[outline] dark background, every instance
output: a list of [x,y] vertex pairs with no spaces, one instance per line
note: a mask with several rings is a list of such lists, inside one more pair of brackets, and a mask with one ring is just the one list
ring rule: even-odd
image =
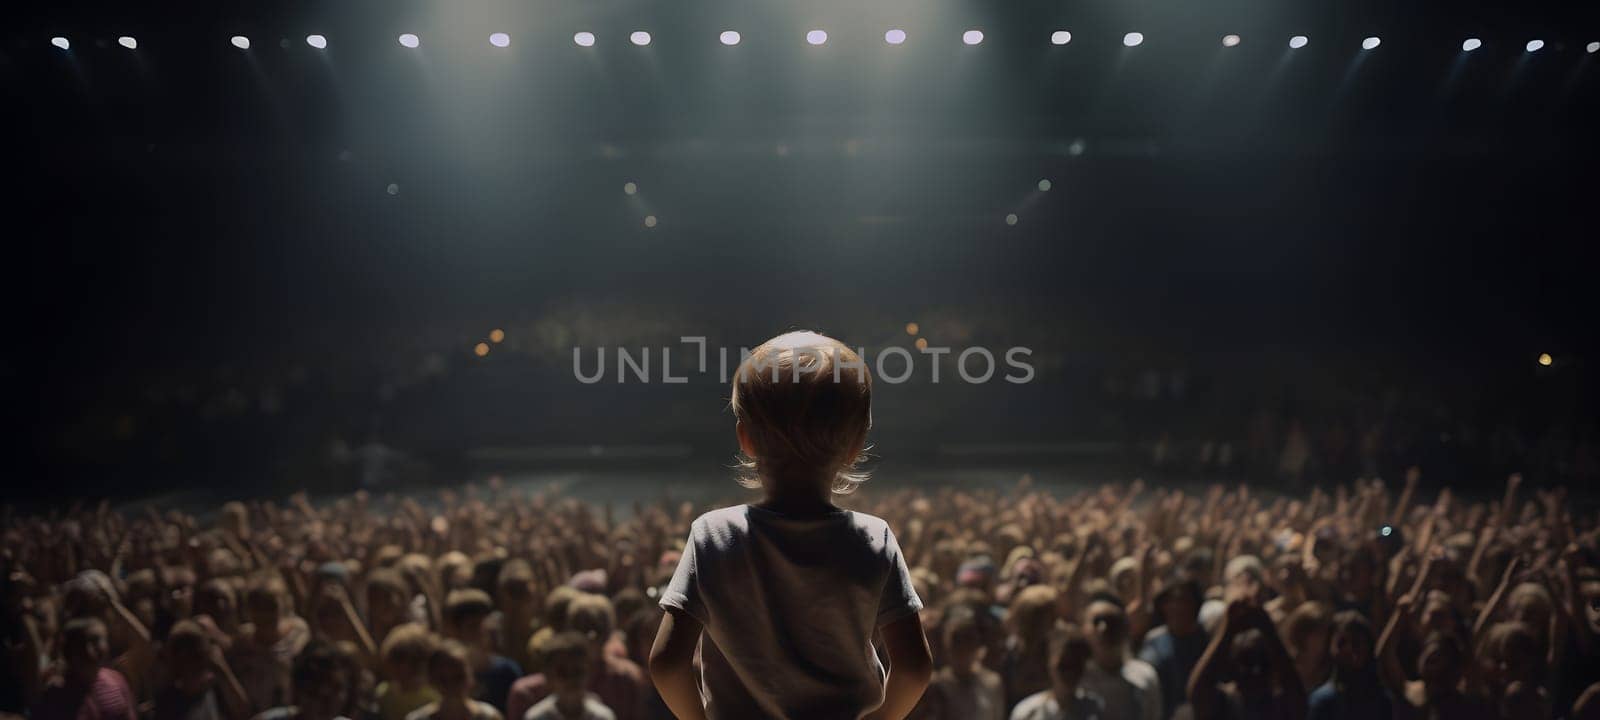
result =
[[[1596,477],[1593,290],[1598,107],[1600,12],[1556,3],[1220,2],[637,2],[333,2],[32,5],[0,32],[0,88],[12,129],[8,302],[18,329],[0,368],[13,400],[17,498],[132,497],[200,484],[260,492],[348,484],[355,473],[336,449],[378,440],[415,460],[415,477],[449,481],[522,468],[611,463],[685,466],[718,477],[734,448],[716,373],[677,386],[576,382],[571,348],[673,346],[685,334],[736,350],[790,327],[816,328],[873,350],[926,337],[934,346],[1032,347],[1039,376],[1029,385],[939,383],[879,384],[874,438],[886,469],[970,464],[1283,480],[1279,451],[1298,425],[1316,449],[1300,481],[1337,481],[1424,464],[1431,480],[1491,486],[1515,469],[1539,483],[1583,483]],[[1198,460],[1206,443],[1231,445],[1231,464]],[[471,351],[495,327],[508,334],[484,359]],[[909,33],[903,47],[882,42],[890,26]],[[821,48],[802,40],[816,26],[831,33]],[[644,49],[625,40],[636,28],[655,35]],[[572,44],[578,29],[599,36],[592,49]],[[982,28],[983,45],[960,44],[966,28]],[[718,31],[741,31],[738,47],[717,44]],[[395,43],[401,31],[422,37],[415,51]],[[1137,49],[1120,44],[1129,29],[1148,37]],[[511,48],[489,46],[493,31],[511,33]],[[1053,29],[1074,33],[1068,46],[1048,44]],[[324,52],[303,43],[312,31],[329,38]]]

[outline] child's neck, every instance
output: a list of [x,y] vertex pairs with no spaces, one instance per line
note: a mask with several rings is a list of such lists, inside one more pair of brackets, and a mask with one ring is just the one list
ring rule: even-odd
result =
[[831,501],[831,493],[826,487],[810,488],[812,487],[785,489],[777,483],[768,483],[765,500],[756,506],[782,514],[799,516],[823,514],[839,510]]
[[439,705],[439,716],[445,720],[461,720],[472,715],[468,697],[459,695],[452,695],[441,698]]
[[556,709],[565,717],[582,718],[586,696],[582,691],[558,694],[556,698]]

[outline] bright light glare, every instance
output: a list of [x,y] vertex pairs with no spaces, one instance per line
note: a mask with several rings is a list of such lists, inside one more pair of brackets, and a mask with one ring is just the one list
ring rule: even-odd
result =
[[827,41],[828,35],[824,30],[819,29],[815,29],[807,32],[806,37],[806,41],[812,45],[822,45]]
[[1549,366],[1553,364],[1553,357],[1547,353],[1541,353],[1537,359],[1539,365],[1544,366]]
[[118,44],[127,49],[137,49],[138,45],[137,40],[130,36],[122,36],[118,38]]
[[1528,42],[1525,47],[1526,51],[1531,53],[1541,50],[1545,45],[1544,41],[1539,39],[1535,39]]
[[1297,49],[1305,47],[1309,41],[1308,37],[1301,35],[1295,35],[1289,41],[1289,47],[1292,49]]
[[236,35],[231,38],[231,44],[237,48],[242,49],[250,49],[250,40],[244,36]]
[[57,36],[51,38],[50,42],[53,46],[62,50],[70,50],[70,42],[64,37]]
[[409,48],[416,48],[420,46],[420,41],[417,35],[409,33],[399,35],[398,40],[400,45]]
[[1051,44],[1059,46],[1068,44],[1071,40],[1072,36],[1069,31],[1062,30],[1058,30],[1051,33],[1050,40]]
[[654,228],[658,223],[658,218],[654,215],[647,215],[644,219],[644,225],[648,228]]
[[962,36],[963,43],[967,45],[978,45],[983,41],[984,35],[980,30],[972,29],[964,32]]
[[1600,41],[1593,41],[1588,43],[1586,47],[1586,52],[1592,54],[1600,51]]
[[1037,186],[1040,191],[1048,191],[1051,189],[1052,185],[1051,181],[1048,179],[1042,179],[1038,182]]
[[489,36],[489,41],[492,46],[497,47],[504,48],[509,46],[511,41],[510,36],[506,33],[499,32],[493,33]]
[[1381,39],[1375,35],[1364,39],[1361,45],[1362,49],[1367,50],[1372,50],[1378,47],[1381,43]]
[[1139,32],[1128,32],[1123,39],[1123,44],[1128,47],[1134,47],[1143,43],[1144,39],[1144,35]]
[[595,37],[593,33],[586,31],[580,31],[573,36],[574,42],[581,47],[592,47],[595,43]]
[[884,36],[886,44],[897,45],[904,43],[906,39],[906,34],[903,30],[897,29],[891,29],[886,32]]
[[624,184],[623,188],[625,195],[634,195],[637,191],[637,185],[633,182],[629,181]]
[[720,33],[719,39],[722,44],[729,46],[733,46],[739,44],[741,40],[741,36],[739,32],[731,30],[727,30]]
[[308,45],[316,49],[325,49],[327,45],[327,41],[325,37],[319,34],[313,34],[307,36],[305,40]]
[[1467,38],[1462,44],[1462,50],[1465,52],[1470,52],[1479,49],[1482,45],[1481,39],[1476,38]]
[[1012,226],[1016,225],[1019,219],[1015,213],[1011,213],[1006,215],[1004,219],[1005,225]]
[[636,31],[630,34],[630,41],[637,46],[645,46],[650,44],[652,38],[649,32],[643,31]]
[[1234,47],[1240,44],[1241,40],[1240,36],[1236,34],[1227,34],[1222,39],[1222,44],[1226,47]]

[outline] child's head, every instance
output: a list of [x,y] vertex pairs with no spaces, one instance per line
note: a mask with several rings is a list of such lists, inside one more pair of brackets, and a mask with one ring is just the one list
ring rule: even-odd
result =
[[1290,655],[1296,659],[1308,658],[1320,662],[1326,659],[1330,651],[1330,638],[1332,627],[1332,620],[1326,605],[1313,601],[1300,604],[1284,621],[1284,641]]
[[244,603],[245,617],[260,628],[270,628],[275,630],[284,612],[284,598],[287,593],[287,588],[281,580],[273,578],[259,580],[251,584],[245,594]]
[[1036,639],[1046,637],[1056,619],[1058,593],[1054,587],[1049,585],[1035,585],[1024,589],[1012,600],[1007,619],[1012,634],[1030,644]]
[[299,717],[309,720],[328,720],[342,716],[346,711],[354,685],[349,665],[336,647],[328,643],[314,642],[306,647],[294,662],[291,680],[295,704],[299,710]]
[[68,621],[62,628],[61,635],[62,656],[66,663],[68,672],[76,676],[91,676],[99,671],[100,667],[111,659],[108,632],[105,623],[96,617],[79,617]]
[[440,642],[433,650],[428,661],[428,680],[442,696],[454,698],[468,698],[472,689],[473,675],[467,648],[458,641],[447,639]]
[[392,629],[383,641],[381,649],[382,669],[387,679],[409,689],[426,682],[427,665],[436,644],[435,638],[423,625],[407,622]]
[[1130,629],[1128,617],[1120,599],[1111,593],[1101,592],[1091,597],[1083,610],[1082,621],[1092,646],[1102,658],[1120,658],[1126,647]]
[[565,629],[579,634],[598,647],[604,644],[610,637],[616,625],[613,605],[605,596],[588,593],[582,593],[571,601],[568,607]]
[[444,625],[451,638],[476,646],[487,641],[483,626],[484,622],[493,612],[493,604],[486,592],[476,589],[469,588],[451,591],[447,597],[443,615]]
[[1375,643],[1375,635],[1369,622],[1358,612],[1351,610],[1345,610],[1334,615],[1330,644],[1330,648],[1335,667],[1344,672],[1353,672],[1366,668],[1372,660]]
[[1462,645],[1454,635],[1435,632],[1429,634],[1425,640],[1417,660],[1419,675],[1429,693],[1450,691],[1455,688],[1461,677],[1464,667],[1465,656]]
[[543,650],[544,672],[552,694],[558,697],[582,696],[586,689],[594,650],[590,639],[581,633],[574,631],[566,631],[555,634],[547,641]]
[[968,672],[981,660],[985,644],[983,631],[974,608],[968,605],[953,605],[946,611],[943,621],[943,642],[950,666],[957,672]]
[[1056,695],[1060,698],[1071,695],[1076,689],[1084,673],[1092,653],[1091,643],[1076,626],[1069,625],[1060,628],[1053,632],[1050,641],[1051,647],[1051,675]]
[[731,407],[736,417],[741,449],[747,457],[746,466],[755,476],[741,481],[752,487],[767,487],[769,493],[778,487],[809,488],[812,482],[838,493],[848,493],[867,478],[856,470],[871,423],[871,378],[863,358],[837,340],[812,332],[791,332],[771,339],[754,349],[740,365],[733,382]]
[[163,647],[167,667],[175,683],[191,688],[203,686],[209,679],[211,673],[210,669],[211,641],[199,624],[191,620],[183,620],[174,624]]

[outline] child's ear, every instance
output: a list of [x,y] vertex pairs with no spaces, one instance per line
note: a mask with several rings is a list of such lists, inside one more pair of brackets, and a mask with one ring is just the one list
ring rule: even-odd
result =
[[736,422],[736,434],[741,451],[745,455],[751,458],[755,457],[754,447],[742,422]]

